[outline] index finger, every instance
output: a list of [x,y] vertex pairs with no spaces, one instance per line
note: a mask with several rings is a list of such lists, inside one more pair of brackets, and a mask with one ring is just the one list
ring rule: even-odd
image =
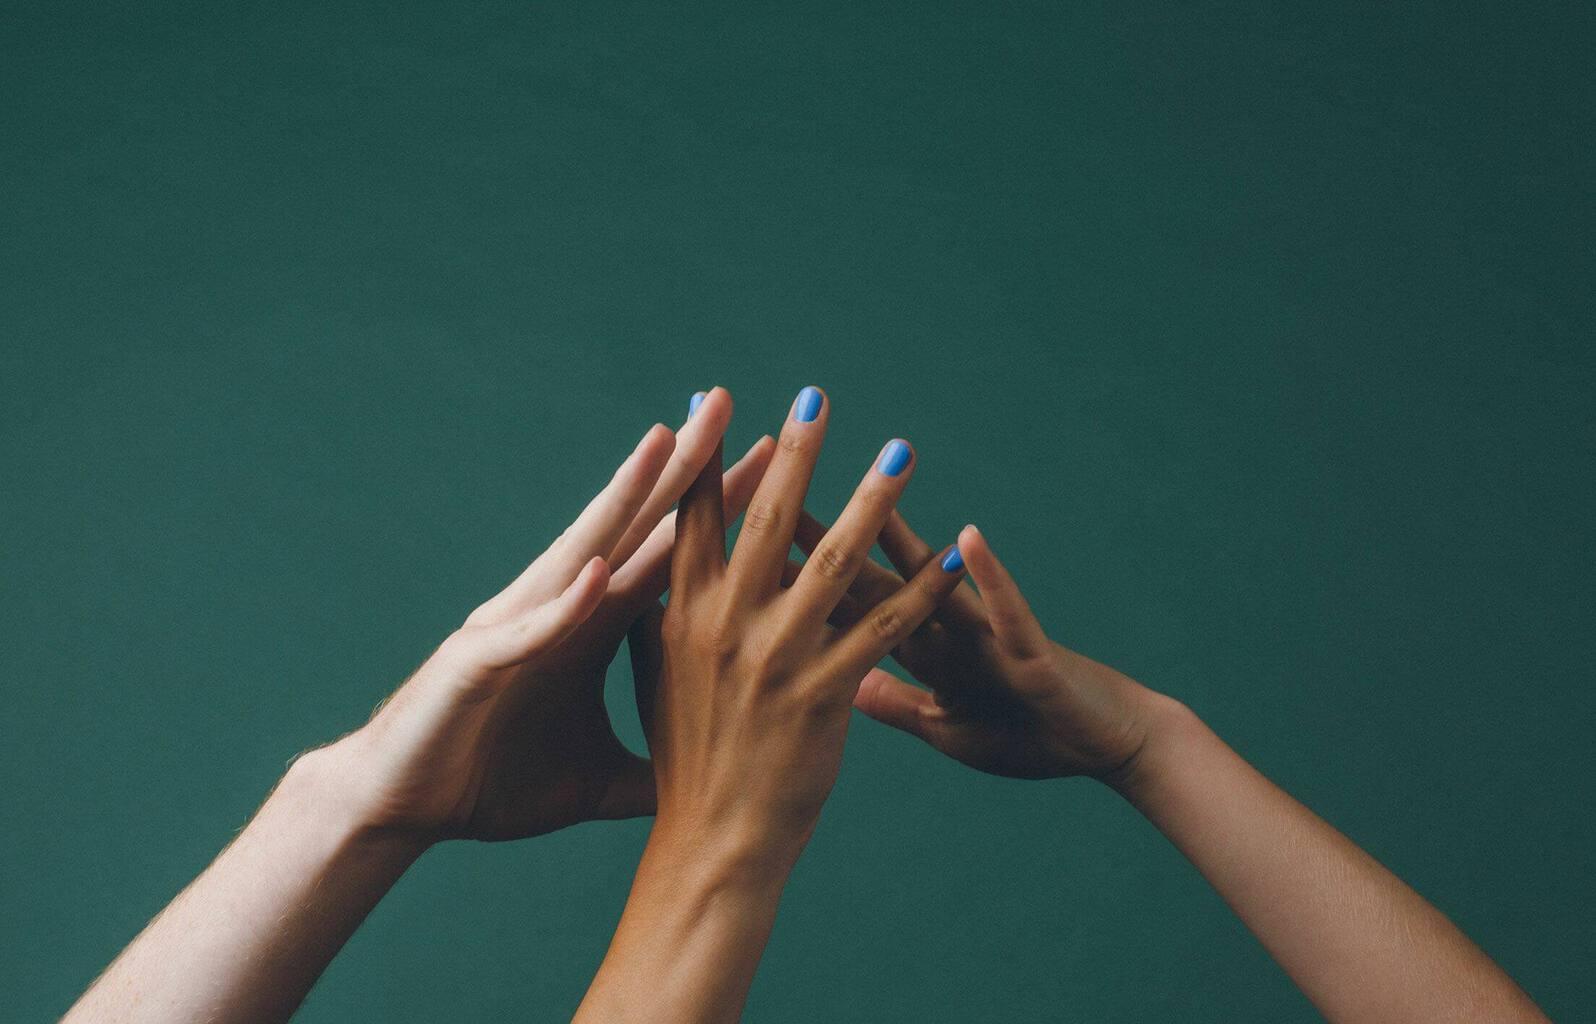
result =
[[677,432],[675,449],[649,495],[621,538],[608,555],[607,561],[613,572],[633,556],[659,522],[695,479],[726,430],[732,414],[732,398],[724,388],[716,387],[706,393],[700,392],[693,396],[687,420]]
[[864,613],[863,618],[837,637],[826,656],[843,678],[860,679],[868,669],[897,646],[924,622],[959,582],[965,572],[958,546],[954,546],[926,564],[900,590]]

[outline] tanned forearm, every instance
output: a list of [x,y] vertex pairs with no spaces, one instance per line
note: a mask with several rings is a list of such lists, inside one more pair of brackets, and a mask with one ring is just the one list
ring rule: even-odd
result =
[[1318,1009],[1332,1022],[1372,1024],[1434,1020],[1458,1022],[1540,1022],[1546,1019],[1524,992],[1447,918],[1355,844],[1257,772],[1182,705],[1165,701],[1140,755],[1117,788],[1192,861]]
[[797,854],[797,843],[789,854],[773,853],[772,847],[738,840],[734,834],[673,829],[666,823],[651,835],[614,940],[578,1013],[576,1022],[689,1021],[737,1021],[771,930],[781,892]]

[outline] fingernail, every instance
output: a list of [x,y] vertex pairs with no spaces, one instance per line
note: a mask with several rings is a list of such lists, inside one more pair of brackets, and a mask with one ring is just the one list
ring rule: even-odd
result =
[[964,569],[964,561],[958,547],[954,546],[944,557],[941,562],[941,568],[946,572],[953,573]]
[[795,402],[794,415],[798,422],[812,422],[818,417],[823,403],[823,397],[819,389],[812,386],[807,386],[800,391]]
[[899,475],[910,462],[913,453],[907,442],[899,439],[894,439],[887,445],[878,459],[877,468],[884,476],[893,477]]
[[693,394],[690,399],[688,414],[689,419],[695,414],[707,396],[705,392],[700,391]]

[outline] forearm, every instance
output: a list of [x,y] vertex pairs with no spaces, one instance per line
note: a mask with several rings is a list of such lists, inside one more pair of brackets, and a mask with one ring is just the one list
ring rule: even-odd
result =
[[657,825],[641,860],[631,892],[611,946],[577,1014],[577,1022],[652,1021],[710,1022],[738,1020],[756,969],[772,928],[780,895],[798,851],[772,853],[741,842],[729,835],[675,830]]
[[1320,1011],[1331,1021],[1541,1021],[1545,1019],[1516,984],[1442,914],[1352,842],[1257,772],[1184,707],[1170,702],[1157,710],[1158,723],[1120,789],[1197,867]]
[[64,1018],[71,1024],[94,1022],[271,1022],[287,1020],[348,937],[421,851],[414,843],[371,832],[345,800],[337,773],[310,754],[295,765],[237,839],[135,939]]

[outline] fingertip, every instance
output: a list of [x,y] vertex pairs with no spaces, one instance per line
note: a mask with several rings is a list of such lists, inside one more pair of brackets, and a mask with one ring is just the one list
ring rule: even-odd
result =
[[699,408],[699,416],[712,416],[716,423],[721,424],[721,429],[725,429],[726,424],[731,423],[731,393],[717,384],[714,388],[710,388]]
[[768,466],[775,452],[776,442],[770,435],[764,435],[750,447],[737,464],[738,472],[751,474],[756,479],[762,477],[764,468]]
[[878,456],[874,467],[881,475],[891,478],[899,477],[912,468],[916,457],[915,448],[906,440],[897,437],[885,445]]
[[984,536],[974,524],[968,524],[961,529],[956,539],[955,550],[959,553],[962,563],[969,565],[972,574],[979,572],[977,566],[984,567],[983,559],[991,557],[991,551]]
[[662,464],[675,449],[677,437],[674,431],[663,423],[655,423],[646,431],[637,448],[636,454],[645,461],[652,460]]
[[730,420],[733,404],[729,391],[722,387],[716,386],[705,392],[695,393],[689,407],[689,421],[696,425],[709,422],[723,430]]
[[791,418],[797,422],[805,424],[814,422],[822,416],[828,406],[828,399],[825,392],[816,385],[808,385],[801,389],[794,401],[790,411]]
[[924,706],[930,698],[927,692],[911,686],[891,673],[879,668],[873,668],[862,679],[852,703],[860,712],[878,722],[924,739]]
[[604,558],[596,556],[587,562],[567,589],[567,594],[572,604],[572,613],[577,620],[584,620],[597,608],[607,591],[611,576],[608,564]]
[[611,574],[607,561],[601,556],[594,556],[584,566],[576,580],[587,585],[607,584]]
[[854,695],[853,703],[856,708],[869,715],[871,708],[875,706],[877,696],[882,686],[889,680],[894,678],[891,674],[880,668],[872,668],[866,673]]

